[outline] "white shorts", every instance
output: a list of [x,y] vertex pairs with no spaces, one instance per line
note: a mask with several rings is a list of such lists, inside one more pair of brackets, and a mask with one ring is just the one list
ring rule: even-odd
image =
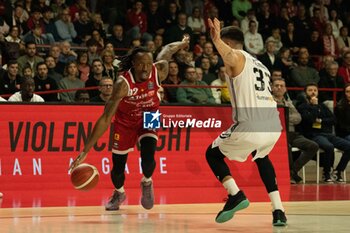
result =
[[218,146],[220,150],[229,160],[233,160],[237,161],[242,162],[246,161],[249,155],[254,151],[256,151],[256,154],[252,160],[253,161],[258,158],[262,158],[269,154],[278,140],[281,134],[281,131],[263,132],[254,132],[245,130],[243,125],[239,125],[232,130],[233,127],[224,132],[218,137],[216,138],[212,144],[212,148],[216,147]]

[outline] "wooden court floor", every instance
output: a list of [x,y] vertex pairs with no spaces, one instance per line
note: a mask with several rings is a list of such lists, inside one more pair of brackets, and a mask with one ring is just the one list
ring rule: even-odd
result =
[[341,233],[350,233],[350,201],[300,201],[298,202],[284,202],[289,223],[287,227],[272,227],[271,203],[263,202],[254,202],[246,209],[236,214],[231,221],[218,225],[214,220],[218,211],[223,207],[223,203],[199,204],[171,204],[157,205],[148,212],[138,205],[123,205],[119,211],[108,212],[101,206],[79,207],[51,207],[29,208],[0,208],[0,233],[7,233],[120,233],[124,232],[131,233],[193,233],[218,232],[222,233],[231,232],[257,232],[261,233],[274,232],[291,232],[300,233],[321,232],[328,233],[332,232]]

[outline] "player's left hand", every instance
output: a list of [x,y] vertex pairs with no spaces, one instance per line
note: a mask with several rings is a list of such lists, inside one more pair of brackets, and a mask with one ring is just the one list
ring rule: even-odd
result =
[[208,18],[208,25],[210,29],[210,34],[213,41],[214,41],[220,38],[220,29],[221,31],[220,25],[220,21],[216,18],[215,17],[212,21],[212,19]]

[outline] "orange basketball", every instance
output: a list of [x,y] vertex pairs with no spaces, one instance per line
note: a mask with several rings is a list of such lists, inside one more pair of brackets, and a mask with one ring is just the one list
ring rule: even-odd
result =
[[99,180],[99,173],[96,167],[86,163],[84,163],[79,165],[75,168],[74,169],[71,174],[71,181],[74,187],[79,190],[86,191],[90,190],[96,186]]

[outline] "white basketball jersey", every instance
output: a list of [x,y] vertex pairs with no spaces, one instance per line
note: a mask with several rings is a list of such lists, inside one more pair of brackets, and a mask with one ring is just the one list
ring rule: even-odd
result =
[[226,79],[230,93],[231,103],[233,108],[232,115],[235,124],[241,123],[276,122],[276,120],[280,126],[279,113],[277,109],[277,104],[271,94],[270,77],[270,71],[258,60],[245,51],[241,51],[245,58],[245,65],[241,73],[237,76],[232,78],[228,77]]

